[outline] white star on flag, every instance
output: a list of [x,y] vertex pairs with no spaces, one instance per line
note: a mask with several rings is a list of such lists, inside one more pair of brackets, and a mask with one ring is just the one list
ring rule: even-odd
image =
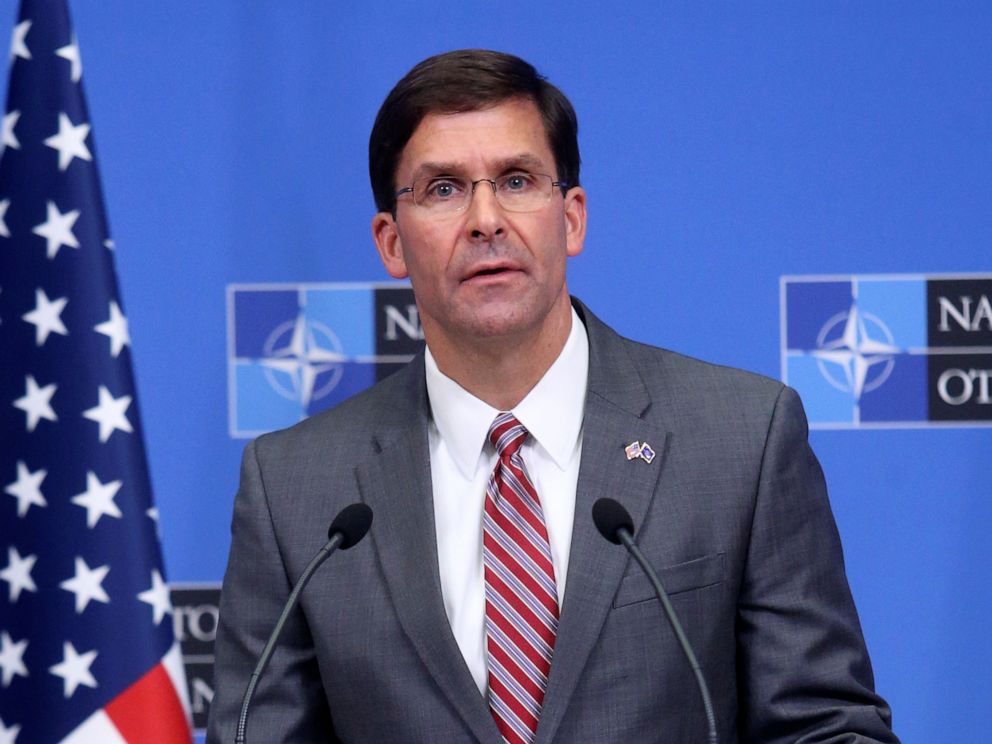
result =
[[101,384],[98,391],[99,401],[97,406],[83,412],[84,417],[98,423],[100,428],[99,437],[101,442],[106,442],[114,431],[118,429],[127,433],[132,433],[133,429],[125,414],[127,409],[132,401],[132,396],[125,395],[115,399],[106,387]]
[[41,469],[32,473],[23,461],[17,461],[17,480],[6,487],[4,491],[18,499],[18,505],[17,512],[19,517],[24,517],[32,505],[47,507],[47,502],[40,490],[40,486],[47,475],[47,470]]
[[37,592],[37,588],[30,574],[38,557],[32,554],[22,558],[16,548],[12,546],[8,548],[8,566],[0,572],[0,579],[9,582],[9,600],[16,603],[22,590]]
[[25,20],[15,26],[12,32],[12,37],[10,54],[11,58],[19,57],[28,60],[32,59],[31,53],[26,45],[26,36],[29,31],[32,24],[31,20]]
[[152,585],[149,589],[142,592],[137,595],[138,599],[151,605],[153,609],[154,623],[158,626],[165,615],[172,613],[172,608],[168,586],[163,580],[161,575],[158,570],[153,569],[152,574]]
[[65,172],[74,157],[88,161],[92,161],[92,155],[84,142],[90,131],[90,125],[85,122],[75,126],[64,112],[59,112],[59,131],[54,135],[44,140],[44,144],[59,151],[59,169]]
[[161,539],[158,508],[152,507],[145,511],[146,516],[154,522],[156,536],[160,541]]
[[81,58],[76,36],[75,32],[73,32],[71,44],[60,48],[55,51],[58,56],[71,62],[71,78],[74,83],[79,82],[82,72]]
[[5,237],[10,237],[10,232],[5,220],[6,214],[10,206],[10,198],[6,199],[0,200],[0,236]]
[[4,687],[8,687],[15,675],[28,677],[28,671],[23,661],[23,656],[29,641],[25,639],[15,643],[6,631],[0,633],[0,683]]
[[77,614],[81,614],[91,600],[105,603],[111,602],[101,584],[111,568],[108,564],[94,569],[90,569],[83,558],[76,556],[75,561],[75,576],[62,582],[58,586],[75,595],[75,609]]
[[79,243],[72,231],[73,226],[80,215],[80,210],[73,210],[63,214],[53,202],[47,201],[47,217],[45,222],[33,228],[32,233],[47,239],[47,255],[48,259],[54,259],[63,245],[78,249]]
[[64,658],[62,662],[51,667],[49,671],[54,675],[62,678],[64,682],[64,695],[67,699],[71,697],[79,685],[95,688],[98,686],[96,681],[89,669],[98,654],[95,649],[82,654],[78,653],[71,642],[65,641],[64,645]]
[[43,346],[51,332],[63,335],[68,335],[68,331],[62,321],[60,316],[68,301],[66,297],[50,300],[43,289],[36,288],[36,305],[35,309],[23,315],[22,319],[36,326],[36,346]]
[[18,735],[21,729],[21,725],[12,725],[9,729],[4,723],[2,719],[0,719],[0,744],[15,744]]
[[130,339],[127,319],[121,311],[116,301],[111,300],[109,304],[109,319],[93,328],[110,339],[112,356],[116,358],[125,345],[130,345]]
[[83,493],[72,497],[71,502],[85,508],[87,512],[87,526],[92,529],[102,516],[109,516],[121,519],[122,514],[114,499],[122,484],[121,480],[112,481],[105,484],[100,481],[96,474],[91,471],[87,473],[87,490]]
[[15,400],[12,404],[25,412],[27,416],[26,425],[29,432],[33,431],[42,418],[53,422],[59,420],[51,406],[51,399],[57,389],[57,384],[52,383],[43,387],[39,387],[33,375],[26,375],[26,392],[24,396]]
[[20,110],[14,110],[4,115],[2,121],[2,147],[10,147],[14,149],[20,149],[20,144],[14,131],[21,114]]

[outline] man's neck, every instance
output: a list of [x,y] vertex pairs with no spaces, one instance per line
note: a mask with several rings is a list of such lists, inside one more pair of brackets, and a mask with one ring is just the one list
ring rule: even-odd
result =
[[550,314],[541,328],[526,334],[481,338],[469,345],[460,345],[456,348],[432,338],[426,327],[427,342],[439,370],[471,394],[498,410],[509,411],[522,401],[544,375],[559,356],[571,332],[572,314],[570,303],[566,303],[562,311]]

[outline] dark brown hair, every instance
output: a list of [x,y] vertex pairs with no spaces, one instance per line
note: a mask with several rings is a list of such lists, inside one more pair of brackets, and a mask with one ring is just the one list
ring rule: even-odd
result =
[[540,113],[557,169],[556,179],[571,187],[579,185],[580,158],[577,137],[577,119],[572,105],[562,92],[540,75],[532,65],[513,55],[487,50],[470,49],[454,51],[430,57],[416,65],[392,89],[379,110],[369,139],[369,164],[370,178],[377,209],[395,214],[395,171],[403,149],[424,117],[432,113],[458,113],[483,109],[516,97],[523,97],[534,101]]

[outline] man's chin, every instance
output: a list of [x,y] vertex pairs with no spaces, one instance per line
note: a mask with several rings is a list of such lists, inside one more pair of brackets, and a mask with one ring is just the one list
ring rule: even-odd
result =
[[497,340],[501,338],[518,336],[526,332],[530,324],[526,323],[519,317],[500,315],[488,315],[474,318],[469,325],[469,333],[476,338],[490,340]]
[[484,307],[477,307],[462,314],[459,323],[461,334],[464,338],[493,341],[516,339],[524,342],[529,334],[539,334],[542,328],[547,328],[551,310],[542,311],[526,301],[517,298],[512,300],[488,302]]

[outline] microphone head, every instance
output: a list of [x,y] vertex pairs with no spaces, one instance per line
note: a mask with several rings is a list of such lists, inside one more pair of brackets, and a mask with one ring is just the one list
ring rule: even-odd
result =
[[345,550],[353,546],[362,540],[368,532],[373,519],[373,513],[370,507],[363,503],[354,503],[341,510],[330,525],[327,538],[332,539],[336,532],[344,536],[339,546],[340,549]]
[[617,501],[607,497],[597,499],[593,506],[592,515],[596,527],[603,537],[615,544],[622,544],[618,534],[619,529],[626,529],[629,534],[633,535],[634,530],[633,521],[626,509]]

